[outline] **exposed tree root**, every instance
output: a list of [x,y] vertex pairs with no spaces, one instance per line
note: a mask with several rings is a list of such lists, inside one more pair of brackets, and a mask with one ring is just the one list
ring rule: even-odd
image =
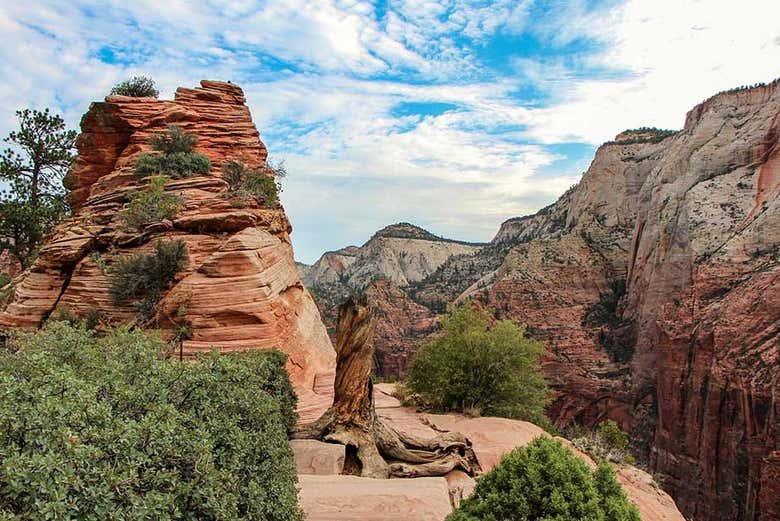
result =
[[433,438],[425,439],[398,431],[377,417],[374,404],[373,387],[370,376],[374,348],[373,344],[374,318],[365,296],[349,298],[340,308],[336,338],[337,364],[334,391],[334,404],[316,421],[299,427],[292,435],[297,439],[314,439],[346,445],[347,449],[344,472],[374,478],[442,476],[456,468],[474,476],[481,471],[470,442],[464,435],[454,432],[442,433]]

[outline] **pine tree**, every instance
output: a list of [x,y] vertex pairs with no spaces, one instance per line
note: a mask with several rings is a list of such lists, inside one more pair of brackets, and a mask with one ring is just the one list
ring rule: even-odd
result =
[[19,131],[12,131],[3,141],[11,145],[0,154],[0,180],[5,181],[9,187],[0,193],[0,251],[7,250],[17,259],[24,269],[31,265],[45,236],[67,212],[62,179],[75,158],[75,141],[78,133],[67,128],[61,116],[50,113],[48,108],[43,111],[26,109],[16,112],[19,122]]

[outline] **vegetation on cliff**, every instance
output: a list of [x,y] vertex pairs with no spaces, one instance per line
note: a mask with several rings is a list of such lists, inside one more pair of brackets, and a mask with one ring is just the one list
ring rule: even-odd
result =
[[150,317],[158,300],[163,292],[167,289],[179,271],[185,266],[187,259],[186,244],[181,240],[168,241],[160,240],[155,243],[154,251],[147,253],[145,252],[122,258],[110,269],[111,295],[116,304],[121,304],[133,300],[143,320]]
[[543,344],[526,337],[525,328],[509,320],[493,321],[489,313],[467,302],[451,310],[442,320],[443,334],[423,345],[410,363],[406,385],[411,392],[416,393],[424,404],[438,411],[453,411],[509,417],[547,424],[543,409],[548,402],[548,388],[540,368],[539,359],[544,350]]
[[119,328],[102,337],[58,321],[36,333],[17,333],[0,353],[0,386],[4,393],[0,405],[0,516],[4,519],[144,519],[301,520],[297,504],[293,458],[286,434],[295,422],[295,396],[284,368],[285,356],[277,351],[218,356],[214,354],[186,364],[167,357],[171,348],[155,335]]
[[236,207],[242,207],[247,205],[250,199],[254,199],[266,208],[275,208],[279,201],[279,194],[282,190],[281,181],[288,174],[283,164],[274,165],[266,163],[260,168],[250,168],[240,161],[230,160],[223,165],[222,172],[223,179],[228,183],[229,195],[232,205]]
[[62,179],[75,158],[74,148],[77,132],[67,129],[64,120],[58,115],[50,113],[48,109],[42,111],[25,109],[16,112],[20,130],[11,132],[4,140],[10,147],[5,149],[0,156],[0,179],[8,183],[11,190],[0,193],[0,250],[8,250],[24,269],[31,265],[44,238],[67,211],[62,183]]
[[146,76],[134,76],[115,85],[110,92],[111,95],[120,95],[134,97],[151,97],[156,98],[159,96],[159,92],[153,79]]
[[128,203],[121,214],[121,219],[128,227],[140,230],[149,225],[167,219],[173,219],[179,211],[183,203],[182,199],[179,195],[165,193],[165,188],[168,178],[164,176],[155,176],[150,178],[148,187],[142,191],[132,191],[127,195]]
[[606,521],[641,521],[636,507],[629,502],[610,465],[601,463],[593,473],[583,459],[576,456],[558,441],[543,437],[539,437],[527,446],[514,450],[503,458],[501,464],[479,479],[474,493],[462,502],[459,508],[448,517],[447,521],[507,520]]
[[210,161],[205,155],[194,152],[196,137],[187,133],[181,127],[174,125],[169,125],[167,130],[154,136],[150,140],[150,144],[156,153],[143,154],[138,158],[135,169],[135,175],[140,178],[159,175],[164,175],[175,179],[179,179],[208,173],[211,167]]

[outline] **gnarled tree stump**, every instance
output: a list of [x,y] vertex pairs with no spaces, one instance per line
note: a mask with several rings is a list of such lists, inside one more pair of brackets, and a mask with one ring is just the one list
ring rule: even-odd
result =
[[340,308],[336,336],[337,362],[333,405],[315,422],[300,427],[292,434],[295,439],[315,439],[345,445],[347,454],[344,469],[345,473],[374,478],[440,476],[459,468],[472,476],[481,471],[468,439],[460,433],[447,432],[430,439],[424,439],[397,431],[376,416],[371,377],[373,350],[374,318],[365,296],[350,297]]

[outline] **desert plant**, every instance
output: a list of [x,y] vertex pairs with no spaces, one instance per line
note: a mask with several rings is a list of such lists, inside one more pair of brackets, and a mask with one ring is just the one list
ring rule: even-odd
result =
[[181,127],[174,125],[169,125],[166,131],[152,136],[149,141],[156,153],[144,154],[140,155],[135,165],[135,175],[140,178],[158,175],[164,175],[177,179],[208,173],[211,167],[210,161],[205,155],[194,152],[194,146],[196,142],[195,136],[187,133]]
[[116,95],[120,95],[134,97],[151,97],[156,98],[159,96],[159,92],[153,79],[146,76],[134,76],[115,85],[109,94]]
[[527,446],[516,449],[504,457],[499,465],[478,480],[474,493],[460,504],[459,508],[448,517],[448,521],[504,520],[608,521],[641,521],[636,507],[630,503],[608,464],[601,464],[594,473],[583,460],[577,457],[558,441],[545,437],[539,437]]
[[110,269],[111,285],[110,291],[115,304],[122,304],[134,299],[142,318],[148,318],[161,295],[175,278],[177,272],[184,268],[187,258],[186,243],[181,240],[175,240],[169,241],[159,240],[155,245],[154,251],[149,253],[138,253],[129,257],[122,258]]
[[165,186],[168,178],[164,176],[155,176],[150,179],[147,190],[130,192],[127,197],[128,203],[125,209],[121,212],[120,217],[126,226],[140,230],[149,225],[167,219],[173,219],[177,214],[183,203],[182,198],[177,195],[165,193]]
[[578,433],[573,433],[570,429],[570,437],[575,447],[588,454],[597,461],[608,461],[618,463],[635,464],[635,459],[629,451],[629,441],[627,436],[613,420],[607,420],[600,423],[597,433],[580,428]]
[[185,364],[166,357],[172,349],[156,335],[120,328],[101,337],[59,321],[36,333],[16,333],[0,353],[0,385],[5,399],[0,400],[0,491],[0,518],[12,520],[35,519],[150,519],[191,520],[195,519],[296,521],[303,518],[296,504],[295,469],[286,431],[295,421],[295,396],[284,368],[285,356],[277,351],[220,356],[215,353]]
[[525,337],[525,328],[507,320],[492,322],[490,315],[469,302],[455,308],[442,319],[443,334],[422,346],[410,363],[406,384],[410,391],[417,394],[423,402],[438,411],[480,411],[485,414],[517,418],[547,424],[543,409],[548,402],[548,388],[540,369],[539,358],[544,349],[542,344]]
[[246,204],[246,200],[252,198],[258,201],[266,208],[275,208],[280,200],[278,194],[282,191],[281,179],[288,175],[282,163],[276,165],[268,163],[259,168],[250,168],[240,161],[230,160],[223,163],[222,177],[227,183],[230,196],[235,206],[241,206]]

